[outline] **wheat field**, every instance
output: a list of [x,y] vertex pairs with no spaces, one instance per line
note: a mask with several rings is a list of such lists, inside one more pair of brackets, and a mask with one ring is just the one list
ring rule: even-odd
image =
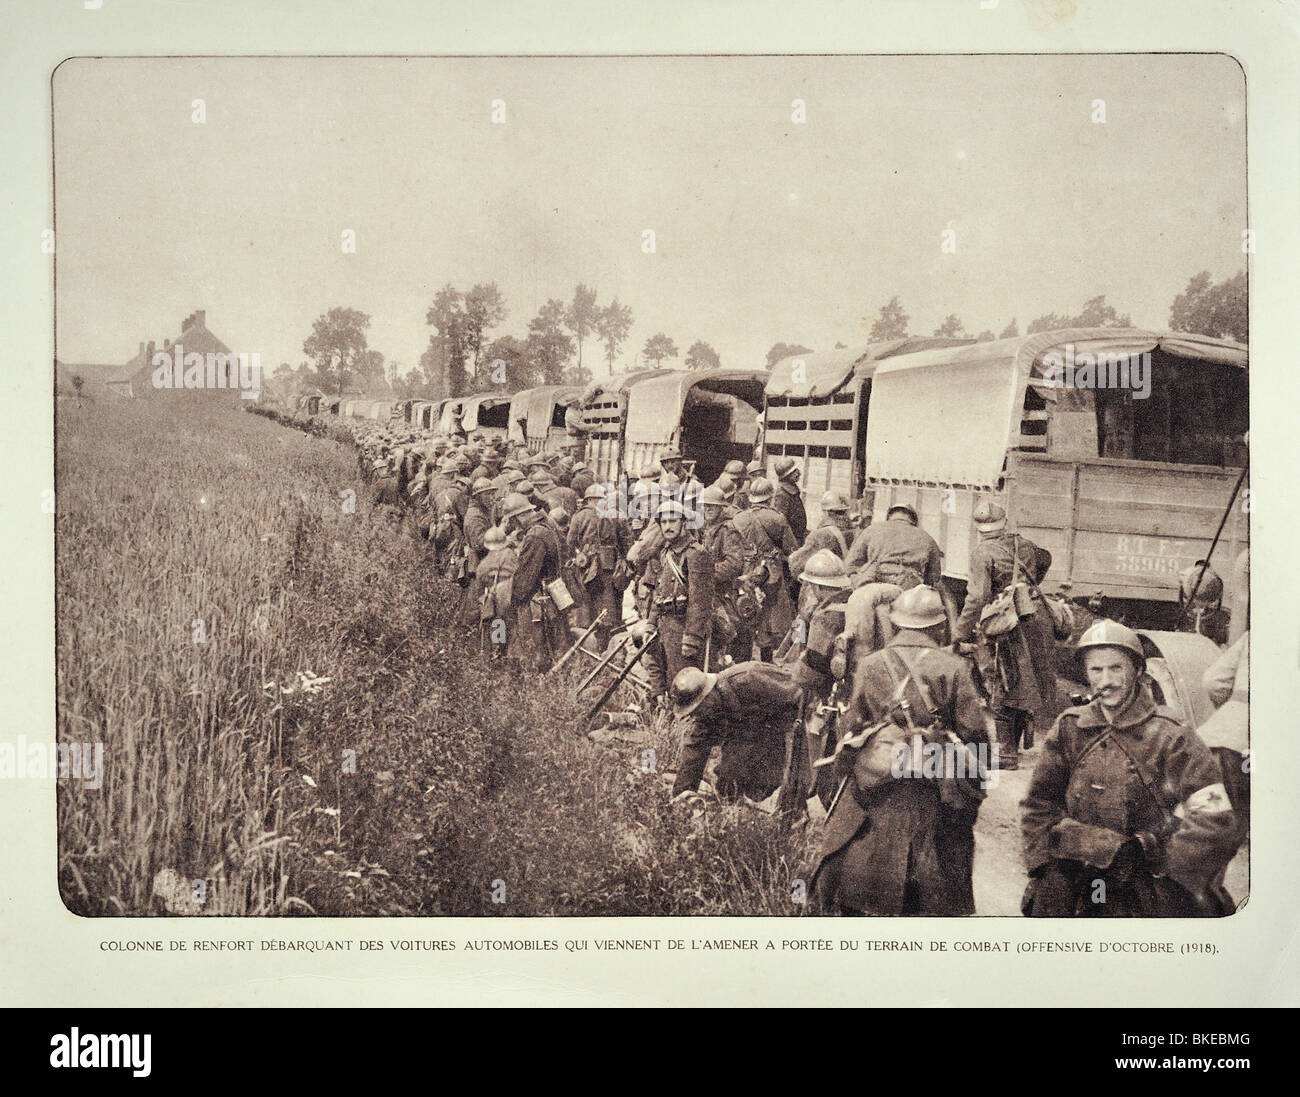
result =
[[730,808],[702,813],[668,805],[662,773],[673,765],[679,728],[657,723],[648,733],[658,764],[647,773],[642,744],[593,745],[579,731],[578,665],[542,682],[479,656],[476,637],[455,620],[458,590],[433,577],[425,549],[402,516],[373,506],[344,437],[324,437],[231,407],[118,400],[58,409],[56,442],[57,729],[61,741],[104,743],[104,781],[98,790],[65,779],[58,789],[59,885],[66,906],[82,915],[487,915],[798,914],[796,881],[807,873],[807,843],[756,811]]

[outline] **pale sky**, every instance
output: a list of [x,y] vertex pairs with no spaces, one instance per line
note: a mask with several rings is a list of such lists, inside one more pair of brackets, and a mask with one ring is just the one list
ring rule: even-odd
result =
[[[58,357],[65,362],[126,362],[141,340],[175,337],[185,314],[204,307],[209,328],[237,352],[259,352],[265,369],[299,361],[314,319],[336,304],[371,314],[370,345],[413,369],[429,339],[423,315],[438,287],[496,280],[510,311],[498,333],[522,336],[539,305],[583,282],[631,306],[635,322],[618,366],[627,366],[650,334],[665,330],[684,354],[696,338],[712,343],[726,366],[759,368],[774,341],[800,342],[816,350],[867,341],[863,318],[898,293],[916,334],[927,335],[952,311],[972,334],[1051,312],[1075,311],[1100,292],[1139,326],[1166,327],[1170,303],[1197,270],[1222,279],[1245,267],[1240,235],[1246,224],[1244,78],[1235,61],[1219,55],[1096,56],[425,59],[72,59],[54,75]],[[593,341],[584,358],[598,377],[606,368]],[[357,254],[341,252],[342,230],[356,231]],[[943,229],[955,229],[956,254],[941,253]],[[791,123],[793,99],[806,102],[806,124]],[[492,100],[506,101],[506,123],[491,122]],[[192,122],[192,100],[205,100],[206,123]],[[641,251],[645,228],[656,232],[656,254]],[[1095,99],[1105,100],[1105,123],[1093,122]]]

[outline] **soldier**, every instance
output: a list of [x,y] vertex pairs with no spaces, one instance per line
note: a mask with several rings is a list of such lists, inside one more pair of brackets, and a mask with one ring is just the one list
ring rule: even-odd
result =
[[430,539],[438,552],[441,572],[445,578],[467,588],[476,560],[471,560],[464,534],[464,520],[469,508],[469,484],[461,469],[468,471],[467,463],[456,457],[448,457],[443,463],[449,478],[432,498],[435,517],[435,524],[430,533]]
[[570,521],[568,533],[568,543],[573,553],[574,564],[583,580],[592,621],[603,611],[605,615],[593,634],[598,651],[604,651],[608,645],[611,633],[621,620],[620,601],[627,584],[628,573],[625,558],[631,546],[629,532],[611,508],[611,514],[603,513],[604,489],[593,482],[587,487],[583,504]]
[[1167,709],[1157,707],[1144,674],[1146,661],[1140,637],[1127,627],[1103,618],[1088,628],[1076,648],[1091,691],[1091,702],[1062,712],[1051,730],[1021,806],[1026,867],[1031,877],[1021,908],[1027,916],[1171,917],[1220,916],[1233,911],[1215,884],[1235,845],[1237,826],[1218,763],[1205,743]]
[[885,522],[869,525],[856,536],[845,561],[850,570],[858,570],[857,584],[869,582],[893,583],[905,590],[923,584],[942,591],[942,553],[934,539],[919,527],[916,511],[903,503],[889,507]]
[[374,500],[376,505],[380,504],[395,507],[400,505],[400,497],[398,487],[398,479],[391,469],[387,460],[380,459],[373,462],[372,467],[373,472]]
[[776,459],[773,469],[777,479],[772,505],[787,521],[794,535],[797,544],[802,544],[808,533],[807,518],[798,483],[800,476],[800,471],[794,458],[783,456]]
[[739,477],[737,481],[738,486],[735,504],[739,510],[750,509],[749,492],[753,480],[764,476],[765,468],[764,463],[760,460],[753,460],[745,467],[743,476]]
[[507,545],[505,533],[499,526],[491,526],[484,534],[483,542],[485,553],[477,566],[471,592],[471,603],[477,609],[480,634],[480,648],[490,644],[493,661],[502,657],[506,654],[515,625],[511,594],[513,579],[518,563],[516,551]]
[[[1037,586],[1051,565],[1051,554],[1020,535],[1006,532],[1006,514],[1002,506],[983,500],[972,514],[980,539],[972,550],[966,599],[953,633],[963,653],[974,652],[994,709],[1002,769],[1017,769],[1020,744],[1032,733],[1035,716],[1054,704],[1056,693],[1053,626]],[[998,636],[987,635],[980,625],[981,611],[1013,584],[1021,584],[1022,603],[1026,597],[1034,612],[1020,618],[1017,626]],[[972,648],[971,641],[978,633],[979,643]]]
[[715,674],[691,666],[681,669],[672,682],[673,710],[678,717],[691,717],[683,734],[680,757],[672,790],[673,798],[697,791],[714,745],[721,745],[721,757],[715,773],[715,788],[721,797],[747,796],[757,801],[766,799],[781,783],[786,732],[796,718],[800,692],[785,667],[753,661],[737,664]]
[[849,529],[848,504],[838,492],[827,491],[819,498],[823,516],[818,526],[809,532],[802,546],[791,555],[789,565],[791,572],[796,574],[802,570],[809,559],[818,551],[829,550],[844,561],[848,555],[848,540],[847,533]]
[[[812,555],[798,577],[802,585],[800,611],[791,634],[792,641],[785,661],[803,692],[802,725],[805,742],[792,744],[794,751],[791,760],[792,801],[815,788],[827,806],[833,794],[832,774],[825,766],[814,774],[810,764],[833,750],[837,740],[836,729],[842,692],[852,680],[846,618],[847,605],[852,592],[842,558],[829,550],[820,550]],[[806,635],[806,640],[795,637],[798,631]],[[801,795],[794,797],[795,787]]]
[[1180,573],[1179,610],[1178,630],[1194,632],[1206,636],[1222,647],[1228,642],[1229,614],[1222,606],[1224,588],[1221,576],[1204,560],[1199,560]]
[[[745,544],[746,570],[741,579],[741,593],[737,607],[743,616],[752,615],[755,641],[759,647],[761,661],[771,661],[773,649],[783,641],[793,617],[793,609],[787,584],[787,559],[799,546],[787,522],[771,505],[774,490],[772,483],[761,476],[751,482],[749,490],[750,509],[739,512],[733,521]],[[747,607],[757,604],[751,615]]]
[[[846,914],[960,916],[974,914],[972,878],[975,820],[984,795],[979,752],[987,741],[986,712],[966,661],[939,646],[948,622],[940,595],[931,587],[917,586],[897,597],[889,616],[898,631],[888,645],[859,662],[835,766],[841,789],[825,830],[813,886],[821,902]],[[858,734],[871,729],[875,733],[864,740]]]
[[519,493],[510,493],[504,501],[504,520],[521,534],[517,550],[518,562],[512,584],[511,605],[516,619],[515,630],[525,664],[540,673],[548,669],[563,635],[556,606],[547,589],[547,584],[560,578],[561,550],[553,528],[527,499]]
[[559,486],[550,474],[541,469],[528,477],[537,488],[540,498],[544,500],[548,510],[561,508],[571,515],[575,513],[581,504],[580,499],[571,488]]
[[[744,546],[742,538],[727,514],[726,497],[716,485],[704,490],[699,499],[705,521],[700,534],[701,545],[710,553],[713,563],[714,593],[713,637],[712,650],[715,664],[720,666],[742,632],[742,623],[736,610],[737,582],[744,568]],[[752,653],[752,630],[745,628],[742,640],[748,647],[747,656]]]
[[660,503],[655,516],[664,544],[648,565],[646,582],[653,587],[647,621],[649,628],[658,629],[659,637],[651,651],[662,659],[651,661],[647,667],[653,696],[665,698],[669,684],[685,666],[702,667],[712,622],[714,583],[711,556],[685,527],[686,512],[678,501],[668,500]]
[[[661,471],[661,482],[677,483],[683,479],[684,470],[682,453],[674,447],[659,455],[658,463]],[[669,481],[664,481],[669,475],[673,479]]]
[[470,551],[470,567],[476,569],[485,551],[484,536],[489,528],[494,525],[491,515],[496,495],[492,480],[482,477],[473,482],[470,492],[470,497],[462,525],[465,540]]
[[569,486],[578,498],[585,498],[587,489],[596,482],[592,473],[583,462],[576,462],[573,468]]

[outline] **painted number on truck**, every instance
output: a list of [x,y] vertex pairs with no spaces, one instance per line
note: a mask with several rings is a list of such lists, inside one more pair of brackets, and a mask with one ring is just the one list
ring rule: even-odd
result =
[[1118,536],[1116,547],[1116,571],[1128,573],[1163,574],[1176,575],[1184,568],[1188,553],[1184,542],[1178,540],[1132,536]]

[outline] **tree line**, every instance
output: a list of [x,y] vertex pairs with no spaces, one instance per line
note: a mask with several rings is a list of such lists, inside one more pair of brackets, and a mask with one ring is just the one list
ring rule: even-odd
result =
[[[1186,289],[1171,303],[1168,325],[1171,330],[1231,339],[1244,344],[1248,342],[1247,276],[1244,271],[1215,284],[1207,270],[1190,277]],[[1131,327],[1131,316],[1120,313],[1106,301],[1105,294],[1088,299],[1078,313],[1045,313],[1032,320],[1025,329],[1025,334],[1077,327]],[[910,330],[910,318],[896,294],[874,314],[861,318],[871,343],[903,339],[918,334]],[[957,314],[949,314],[931,334],[936,337],[964,338],[982,341],[1017,337],[1021,334],[1017,319],[1013,318],[997,335],[987,328],[972,336]],[[767,351],[766,364],[770,370],[777,361],[794,355],[812,353],[814,349],[797,343],[778,342]]]
[[[416,367],[407,370],[368,345],[369,315],[354,309],[335,306],[316,320],[302,347],[307,358],[296,369],[284,362],[272,373],[271,389],[285,396],[315,387],[328,394],[387,391],[400,398],[458,396],[496,386],[508,393],[543,384],[587,385],[591,380],[589,346],[601,357],[610,375],[632,327],[632,309],[615,297],[601,306],[595,289],[578,283],[570,299],[548,298],[521,335],[496,334],[509,316],[505,299],[494,281],[459,290],[449,283],[438,290],[426,312],[430,340]],[[1218,284],[1206,270],[1194,275],[1170,306],[1170,329],[1248,342],[1247,278],[1244,270]],[[1132,321],[1099,295],[1085,302],[1079,313],[1045,313],[1030,321],[1024,334],[1070,327],[1127,327]],[[871,343],[910,337],[910,318],[896,294],[874,314],[861,318]],[[933,332],[933,336],[987,341],[1021,334],[1015,317],[996,336],[990,328],[971,336],[960,317],[950,313]],[[674,339],[661,331],[648,337],[638,356],[641,366],[658,368],[682,356]],[[721,367],[720,354],[707,342],[699,338],[687,349],[682,365],[691,370]],[[814,352],[812,347],[782,341],[774,344],[765,355],[768,370],[783,357]]]

